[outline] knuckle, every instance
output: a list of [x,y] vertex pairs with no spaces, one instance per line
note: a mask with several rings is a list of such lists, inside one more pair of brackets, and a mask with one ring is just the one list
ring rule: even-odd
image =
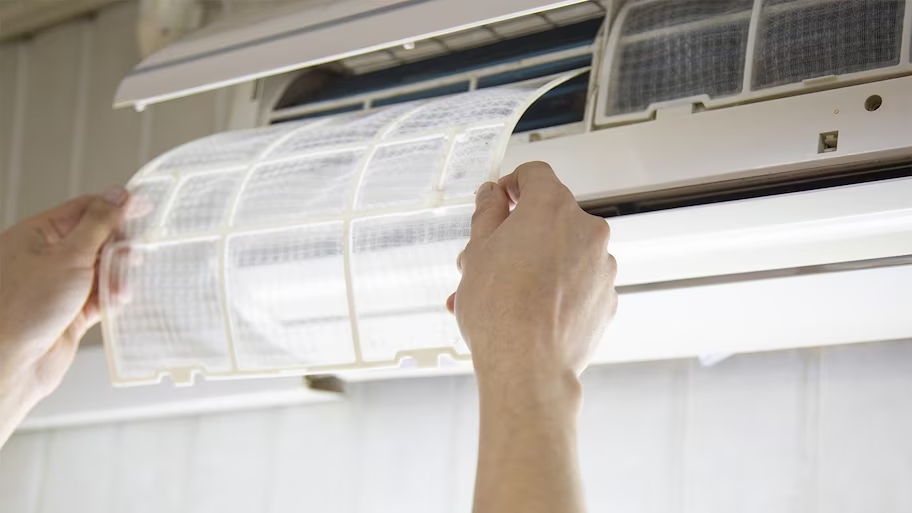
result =
[[617,272],[618,268],[618,264],[616,259],[613,254],[607,253],[607,265],[609,273],[612,278],[616,277]]
[[609,223],[602,218],[594,216],[589,216],[593,221],[593,231],[597,240],[600,242],[607,242],[610,238],[611,233],[611,229]]
[[543,208],[555,211],[560,211],[568,213],[575,213],[578,207],[573,198],[566,193],[566,191],[559,187],[551,187],[544,191],[540,197],[540,201]]
[[477,244],[470,241],[466,246],[464,250],[461,252],[457,258],[457,267],[460,273],[465,273],[467,267],[470,263],[473,254],[477,249]]
[[477,196],[475,201],[476,205],[475,211],[476,213],[487,209],[494,203],[494,196],[491,192],[486,194],[480,194]]
[[541,161],[530,161],[522,164],[516,168],[516,172],[521,173],[530,173],[549,172],[553,173],[553,170],[549,164],[545,162]]
[[101,200],[95,200],[87,210],[85,216],[94,223],[99,224],[105,224],[113,221],[115,210],[115,208],[106,202]]
[[477,225],[485,214],[486,207],[481,202],[476,208],[473,213],[471,217],[471,225],[473,226]]
[[476,192],[475,200],[477,204],[478,203],[489,201],[492,196],[492,194],[497,186],[497,184],[490,182],[485,182],[480,186]]
[[537,181],[554,179],[556,175],[552,168],[548,163],[540,161],[531,161],[522,164],[515,169],[513,173],[518,181]]
[[483,221],[487,217],[491,215],[492,211],[496,211],[498,204],[496,196],[493,194],[489,194],[482,198],[477,198],[475,208],[470,219],[471,225],[475,225]]
[[562,182],[555,181],[553,186],[549,187],[548,190],[549,195],[555,198],[555,200],[566,206],[569,209],[575,212],[580,212],[582,211],[572,192]]

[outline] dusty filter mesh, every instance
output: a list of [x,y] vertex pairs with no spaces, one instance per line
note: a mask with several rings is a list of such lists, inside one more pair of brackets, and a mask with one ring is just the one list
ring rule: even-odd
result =
[[758,89],[791,83],[811,78],[860,72],[899,64],[905,5],[904,0],[842,1],[817,2],[812,5],[776,0],[764,4],[756,54],[756,70],[752,86]]
[[454,260],[467,242],[475,188],[497,175],[507,141],[518,119],[535,98],[578,73],[570,73],[559,78],[476,91],[446,98],[253,130],[218,134],[177,148],[142,168],[128,185],[135,208],[120,237],[103,251],[100,286],[106,347],[114,384],[157,383],[166,374],[177,383],[191,383],[195,373],[214,378],[318,372],[396,365],[403,356],[431,362],[443,353],[460,360],[469,353],[443,303],[459,282]]
[[729,105],[774,95],[802,92],[815,79],[855,74],[883,75],[912,72],[908,62],[901,62],[904,14],[912,3],[908,0],[761,0],[756,10],[754,0],[632,0],[622,8],[613,27],[606,51],[603,76],[608,86],[604,110],[606,121],[648,119],[657,106],[685,103],[701,103],[707,106]]

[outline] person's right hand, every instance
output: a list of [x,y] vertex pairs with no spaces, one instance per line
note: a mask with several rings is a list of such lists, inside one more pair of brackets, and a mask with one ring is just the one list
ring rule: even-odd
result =
[[480,430],[474,513],[500,513],[508,511],[577,513],[585,511],[577,454],[576,421],[582,391],[578,377],[586,365],[618,303],[614,287],[616,262],[607,250],[609,228],[605,220],[585,213],[546,163],[526,163],[497,183],[486,183],[478,190],[469,243],[457,261],[463,277],[456,292],[447,302],[472,353],[479,390]]
[[457,291],[448,301],[448,307],[455,313],[461,332],[471,350],[479,383],[483,386],[490,379],[510,375],[521,382],[528,376],[556,377],[568,372],[578,375],[585,367],[617,305],[617,296],[614,289],[616,262],[607,250],[610,231],[605,219],[587,214],[579,207],[570,191],[560,182],[547,163],[531,162],[523,165],[497,183],[486,183],[477,191],[470,241],[457,263],[463,275]]

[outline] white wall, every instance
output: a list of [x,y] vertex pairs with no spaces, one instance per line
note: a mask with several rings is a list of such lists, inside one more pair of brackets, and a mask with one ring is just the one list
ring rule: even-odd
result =
[[[581,426],[582,464],[591,511],[668,513],[745,512],[912,512],[912,341],[736,357],[709,369],[684,360],[594,368],[585,375],[586,397]],[[477,400],[470,376],[351,385],[346,401],[262,411],[16,434],[0,454],[0,511],[5,513],[114,512],[444,512],[470,511],[476,444]],[[144,162],[172,146],[223,128],[227,121],[226,92],[210,93],[156,106],[142,114],[108,108],[117,82],[137,61],[133,30],[137,6],[127,1],[95,16],[49,29],[30,40],[0,46],[0,220],[5,226],[81,192],[97,190],[112,182],[123,182]]]
[[115,87],[139,60],[134,36],[138,3],[125,2],[104,10],[95,16],[77,19],[41,32],[29,39],[0,45],[0,183],[4,226],[38,212],[80,193],[96,191],[111,183],[123,183],[149,159],[177,145],[224,128],[227,123],[227,92],[208,93],[157,106],[141,114],[126,110],[111,110]]
[[[226,128],[229,116],[229,90],[206,93],[152,107],[140,114],[128,109],[113,110],[111,106],[117,84],[139,61],[135,32],[138,2],[134,0],[114,5],[90,17],[84,17],[50,28],[29,38],[0,44],[0,229],[80,194],[98,191],[113,183],[125,183],[145,162],[175,146]],[[89,344],[101,343],[97,329],[85,341]]]
[[[585,375],[585,399],[581,422],[581,459],[591,512],[658,513],[763,512],[894,513],[912,510],[912,347],[912,341],[738,356],[707,369],[687,360],[591,368]],[[471,376],[351,384],[345,401],[272,410],[18,434],[0,454],[0,511],[14,513],[127,512],[381,512],[450,513],[470,511],[477,440],[477,397]]]

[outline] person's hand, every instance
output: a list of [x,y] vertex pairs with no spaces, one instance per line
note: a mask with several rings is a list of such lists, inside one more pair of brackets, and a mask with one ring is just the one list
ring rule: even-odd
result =
[[474,513],[584,511],[577,456],[576,419],[581,397],[579,378],[618,304],[614,286],[616,262],[608,252],[609,226],[603,219],[585,213],[546,163],[534,162],[523,165],[497,183],[486,183],[478,190],[469,243],[456,262],[463,276],[456,292],[446,304],[454,312],[462,334],[471,350],[479,389],[480,413],[479,453],[474,506]]
[[99,311],[96,276],[99,251],[121,222],[124,216],[128,195],[122,187],[111,187],[101,194],[82,196],[15,225],[0,235],[0,446],[32,407],[56,388],[73,361],[79,341],[89,328],[99,321]]
[[449,310],[454,311],[461,331],[471,350],[479,382],[509,374],[521,379],[526,376],[545,375],[552,377],[568,372],[578,375],[585,367],[617,305],[614,283],[617,263],[607,250],[610,228],[604,219],[587,214],[579,207],[570,191],[560,182],[547,163],[531,162],[523,165],[497,183],[485,183],[477,192],[470,241],[456,263],[463,276],[457,291],[447,302]]

